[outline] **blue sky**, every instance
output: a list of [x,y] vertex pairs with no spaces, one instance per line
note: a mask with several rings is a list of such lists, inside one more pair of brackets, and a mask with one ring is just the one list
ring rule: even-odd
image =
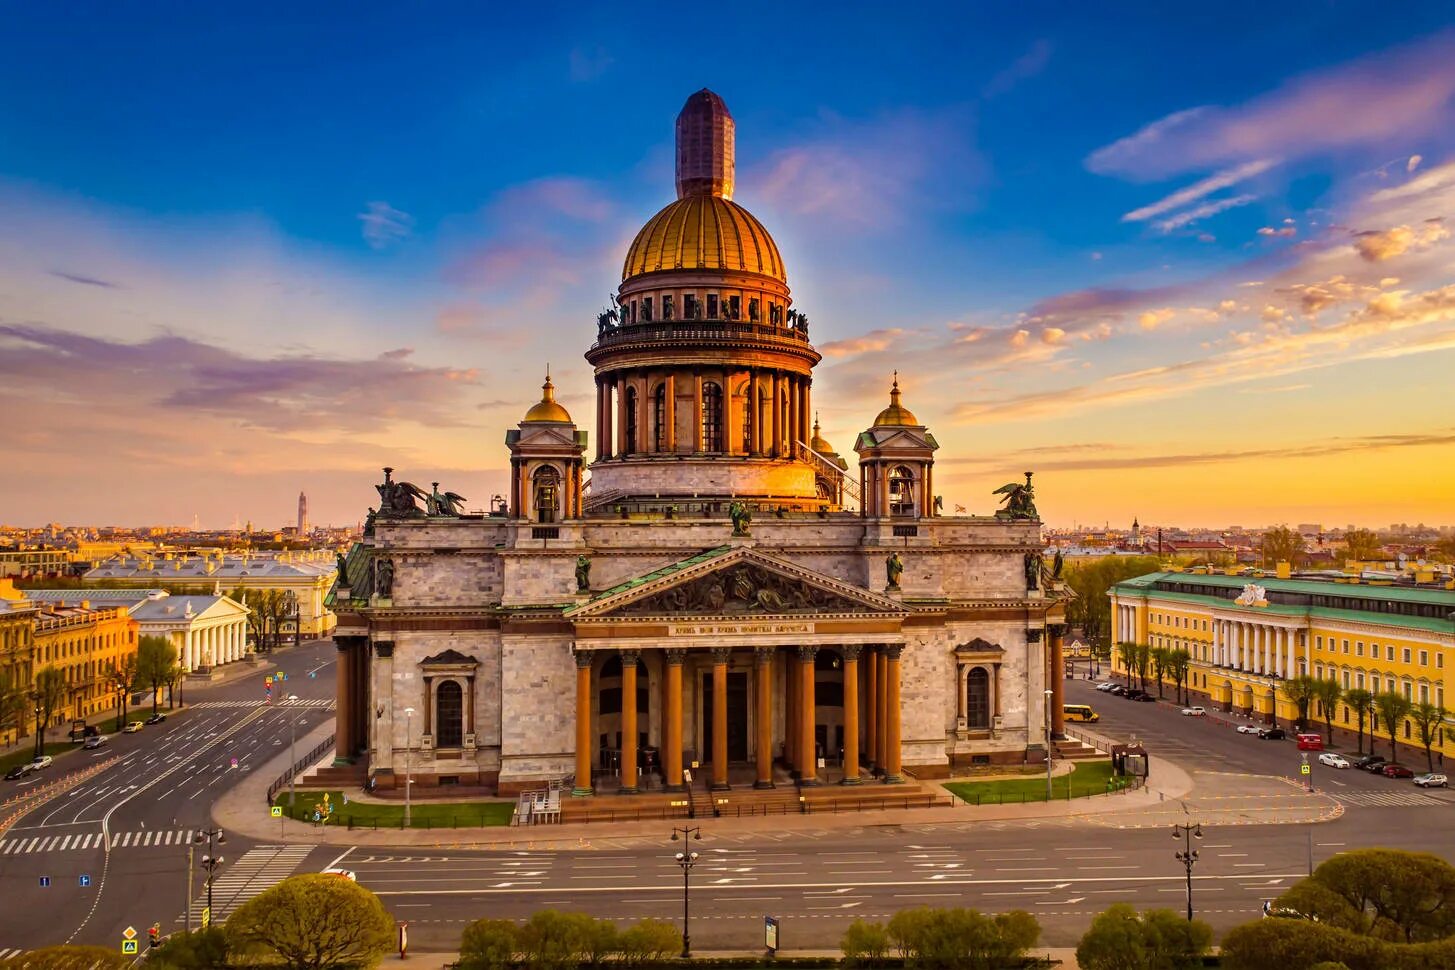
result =
[[[1441,395],[1451,362],[1449,202],[1454,196],[1455,37],[1437,5],[1375,16],[1360,4],[998,8],[932,7],[893,17],[884,5],[585,8],[462,4],[255,5],[229,16],[207,4],[18,5],[6,12],[13,44],[0,68],[0,215],[0,371],[15,421],[0,446],[30,456],[37,475],[0,486],[7,521],[286,520],[297,487],[310,488],[319,520],[351,521],[369,501],[373,466],[388,463],[443,477],[482,505],[505,476],[501,436],[533,398],[547,359],[579,424],[589,428],[589,374],[580,357],[634,230],[671,197],[671,123],[685,96],[706,85],[725,97],[738,123],[738,198],[773,230],[825,358],[814,390],[830,440],[846,448],[898,367],[911,404],[942,441],[947,503],[988,512],[988,491],[1019,466],[1043,468],[1052,521],[1361,521],[1437,518],[1455,486],[1436,484],[1396,495],[1355,468],[1364,450],[1410,475],[1455,468],[1451,420],[1417,401]],[[85,485],[84,468],[100,460],[135,474],[135,491]],[[128,442],[76,456],[74,434]],[[1151,474],[1169,490],[1128,489]]]

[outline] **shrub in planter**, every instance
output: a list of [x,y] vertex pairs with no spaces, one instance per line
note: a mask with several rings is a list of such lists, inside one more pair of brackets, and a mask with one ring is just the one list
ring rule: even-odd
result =
[[618,950],[622,964],[629,966],[640,966],[644,964],[661,962],[669,960],[680,952],[681,936],[677,927],[662,920],[644,919],[618,934]]
[[892,917],[887,928],[888,935],[909,968],[956,968],[960,970],[995,970],[1020,957],[1039,940],[1039,923],[1028,913],[1017,910],[990,916],[973,909],[940,909],[918,908],[900,911]]
[[512,921],[500,919],[479,919],[468,925],[462,934],[459,970],[504,970],[514,963],[519,944],[519,930]]
[[872,923],[857,919],[847,929],[842,938],[840,947],[847,965],[855,967],[874,967],[882,965],[889,953],[891,945],[890,935],[882,923]]
[[1116,904],[1096,917],[1077,947],[1077,963],[1085,970],[1189,970],[1203,966],[1202,956],[1211,945],[1212,928],[1203,921],[1188,921],[1172,910],[1159,909],[1140,914],[1129,904]]

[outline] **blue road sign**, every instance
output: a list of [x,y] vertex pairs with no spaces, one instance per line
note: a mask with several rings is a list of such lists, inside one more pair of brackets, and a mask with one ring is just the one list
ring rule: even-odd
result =
[[89,875],[84,874],[79,876],[79,883],[80,887],[85,888],[91,886],[91,879]]
[[50,885],[50,877],[46,876],[40,876],[39,879],[39,883],[41,888],[48,888]]
[[310,679],[316,679],[316,671],[310,671],[309,674]]

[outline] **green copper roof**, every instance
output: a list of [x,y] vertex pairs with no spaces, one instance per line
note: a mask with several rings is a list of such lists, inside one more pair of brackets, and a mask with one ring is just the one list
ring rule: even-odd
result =
[[1280,579],[1273,577],[1232,576],[1215,574],[1204,575],[1182,572],[1156,572],[1133,578],[1117,584],[1118,588],[1127,586],[1129,591],[1143,591],[1160,581],[1166,581],[1225,589],[1241,589],[1250,583],[1261,586],[1266,590],[1314,595],[1347,597],[1389,602],[1412,602],[1441,605],[1455,611],[1455,590],[1428,587],[1386,586],[1313,580]]

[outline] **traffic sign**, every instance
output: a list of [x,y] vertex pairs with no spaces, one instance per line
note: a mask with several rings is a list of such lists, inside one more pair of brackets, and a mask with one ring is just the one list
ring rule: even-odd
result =
[[1309,764],[1305,763],[1300,765],[1300,773],[1303,775],[1307,775],[1311,774],[1311,768]]
[[85,888],[91,886],[91,880],[89,875],[83,874],[79,878],[79,883],[80,887]]
[[265,677],[265,686],[270,686],[273,682],[273,677],[270,675]]
[[41,888],[48,888],[51,883],[50,877],[46,876],[40,876],[39,879],[39,884]]
[[281,818],[283,814],[283,810],[281,806],[275,806],[270,806],[270,816],[276,818]]
[[122,940],[121,951],[123,955],[138,955],[138,941],[134,939]]
[[202,929],[207,929],[210,924],[210,907],[203,907],[201,914],[201,919],[200,924]]
[[135,939],[137,935],[136,929],[132,926],[128,926],[123,932],[124,939],[131,940]]
[[234,757],[230,759],[230,768],[235,769],[239,767],[239,763],[238,758]]

